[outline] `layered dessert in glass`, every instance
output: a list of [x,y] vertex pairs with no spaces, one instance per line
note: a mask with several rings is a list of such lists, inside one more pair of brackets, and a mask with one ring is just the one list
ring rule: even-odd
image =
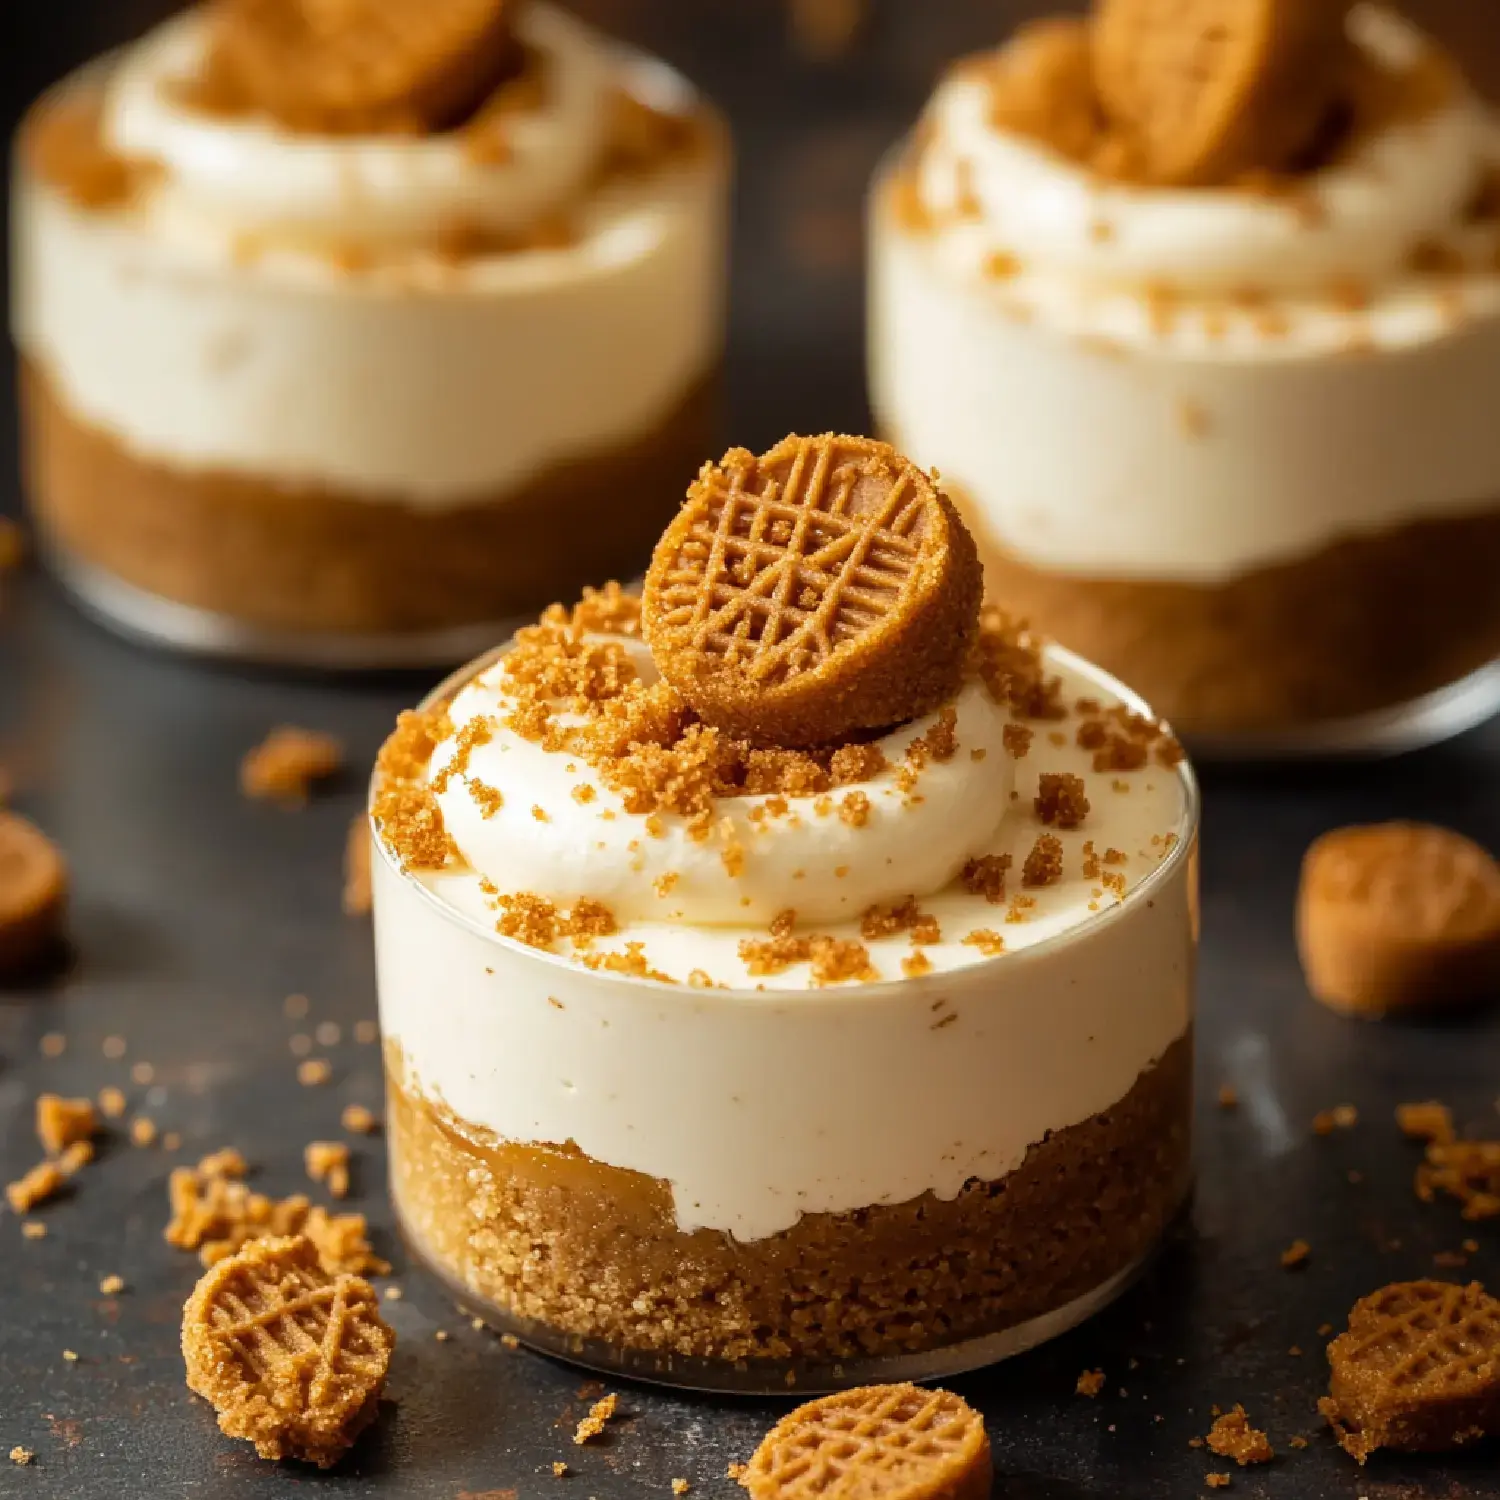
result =
[[1393,9],[1331,0],[1173,5],[1160,0],[1100,0],[1090,17],[1036,23],[997,51],[956,63],[872,192],[870,384],[880,430],[942,475],[980,539],[992,591],[1035,625],[1132,682],[1186,735],[1227,751],[1401,748],[1475,723],[1500,701],[1500,435],[1490,399],[1500,370],[1500,130],[1451,57]]
[[30,111],[17,145],[13,319],[22,363],[24,461],[29,498],[46,546],[63,577],[92,608],[126,630],[188,648],[330,665],[460,661],[567,590],[643,566],[681,480],[716,436],[730,155],[720,120],[680,77],[547,4],[480,0],[213,0],[63,82]]
[[703,1388],[779,1390],[948,1373],[1013,1354],[1071,1326],[1116,1295],[1146,1260],[1181,1205],[1189,1183],[1197,794],[1176,740],[1135,695],[1081,658],[1033,640],[988,605],[973,540],[930,476],[880,442],[824,435],[705,465],[657,549],[642,599],[613,586],[560,606],[457,674],[400,723],[382,751],[372,787],[375,923],[394,1203],[413,1249],[475,1312],[533,1345],[595,1366]]

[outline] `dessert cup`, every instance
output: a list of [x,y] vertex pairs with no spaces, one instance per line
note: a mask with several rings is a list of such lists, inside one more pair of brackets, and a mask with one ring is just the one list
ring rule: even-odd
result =
[[[413,1251],[470,1310],[530,1346],[594,1368],[686,1388],[769,1393],[947,1376],[1021,1352],[1070,1328],[1117,1296],[1149,1258],[1189,1191],[1198,796],[1189,765],[1088,731],[1107,721],[1152,738],[1146,705],[1110,677],[1064,650],[1047,648],[1042,668],[1062,681],[1051,719],[1035,722],[1019,760],[996,750],[990,805],[966,807],[968,820],[1014,854],[1009,909],[956,882],[921,905],[939,918],[946,940],[905,955],[902,936],[869,944],[880,978],[811,986],[807,966],[749,968],[735,940],[766,932],[624,919],[613,937],[550,953],[496,930],[494,886],[467,856],[441,871],[409,869],[381,832],[381,770],[373,790],[375,934],[387,1074],[391,1184],[398,1220]],[[533,805],[483,743],[457,756],[494,817],[514,815],[513,835],[581,841],[572,822],[599,817],[601,871],[621,848],[637,849],[640,880],[675,856],[630,833],[602,793]],[[1045,830],[1032,803],[1041,772],[1081,774],[1094,808],[1077,829],[1058,833],[1066,875],[1047,889],[1020,882],[1023,854]],[[504,647],[456,673],[421,706],[423,719],[444,713],[503,667]],[[960,704],[954,777],[982,763]],[[798,809],[858,846],[860,835],[808,797]],[[783,899],[827,902],[832,885],[824,869]],[[461,847],[484,840],[488,817],[451,833]],[[896,882],[931,880],[918,849]],[[656,892],[670,911],[674,877],[656,876]],[[935,780],[925,792],[929,811],[950,794]]]
[[1500,433],[1486,395],[1500,374],[1500,227],[1488,187],[1500,156],[1496,119],[1428,40],[1389,9],[1356,6],[1349,44],[1386,91],[1383,106],[1353,109],[1344,137],[1315,164],[1253,182],[1173,188],[1115,179],[1052,142],[996,122],[1004,52],[958,64],[939,88],[919,129],[882,169],[871,192],[869,380],[878,427],[919,462],[936,465],[979,539],[991,592],[1009,608],[1136,686],[1200,754],[1254,758],[1405,750],[1470,728],[1500,706]]
[[528,62],[471,119],[422,135],[313,134],[192,96],[210,53],[209,15],[198,7],[61,83],[35,106],[19,134],[14,199],[14,331],[21,362],[23,472],[41,542],[63,580],[89,610],[123,632],[184,650],[322,667],[453,664],[591,577],[640,569],[698,456],[716,444],[729,151],[721,121],[682,78],[657,61],[625,50],[541,2],[520,9],[515,29]]

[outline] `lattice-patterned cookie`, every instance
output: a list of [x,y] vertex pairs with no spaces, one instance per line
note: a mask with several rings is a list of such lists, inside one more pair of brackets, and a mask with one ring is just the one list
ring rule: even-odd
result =
[[22,970],[39,960],[60,935],[67,900],[67,873],[62,857],[51,841],[28,821],[0,809],[0,974]]
[[297,1458],[326,1468],[337,1461],[375,1414],[395,1339],[380,1315],[377,1294],[366,1280],[346,1274],[331,1276],[322,1270],[314,1244],[304,1237],[256,1240],[208,1270],[185,1305],[182,1338],[189,1387],[214,1405],[224,1434],[252,1441],[262,1458]]
[[956,1500],[988,1500],[992,1481],[991,1451],[981,1416],[953,1393],[905,1384],[858,1388],[809,1402],[782,1419],[764,1439],[739,1480],[755,1500]]
[[1310,990],[1322,1002],[1342,1012],[1370,1016],[1490,998],[1500,987],[1500,866],[1484,849],[1455,832],[1434,825],[1396,822],[1334,830],[1318,839],[1305,855],[1297,909],[1298,943]]
[[740,448],[704,468],[656,550],[645,585],[643,626],[657,666],[707,723],[761,744],[800,747],[839,742],[912,719],[941,705],[957,691],[977,630],[983,578],[976,547],[953,506],[926,474],[885,443],[827,433],[818,437],[789,437],[759,458]]
[[213,67],[230,94],[299,130],[316,133],[419,132],[445,127],[473,109],[498,81],[513,53],[509,22],[514,0],[217,0]]
[[1442,1451],[1500,1432],[1500,1301],[1488,1296],[1477,1282],[1464,1286],[1431,1281],[1390,1284],[1355,1304],[1347,1328],[1328,1348],[1332,1373],[1330,1393],[1319,1406],[1345,1449],[1361,1463],[1381,1446],[1407,1451]]
[[1144,171],[1153,181],[1188,185],[1222,183],[1249,169],[1282,169],[1307,147],[1325,119],[1338,87],[1348,0],[1100,0],[1095,27],[1095,71],[1100,94],[1110,115],[1135,135]]

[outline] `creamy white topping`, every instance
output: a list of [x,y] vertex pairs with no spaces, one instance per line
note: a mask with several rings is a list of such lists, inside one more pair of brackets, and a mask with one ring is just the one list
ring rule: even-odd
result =
[[[602,901],[621,919],[762,927],[790,905],[805,923],[846,921],[872,904],[940,890],[957,876],[967,858],[985,850],[1009,811],[1016,766],[1002,744],[1008,715],[976,681],[953,704],[960,752],[947,761],[928,763],[911,793],[897,785],[907,748],[938,721],[934,714],[880,740],[888,768],[857,787],[870,803],[865,824],[853,827],[838,811],[850,788],[818,796],[724,798],[717,804],[711,836],[696,838],[680,813],[652,819],[628,812],[621,794],[605,786],[590,765],[527,740],[504,722],[514,705],[499,663],[461,691],[450,712],[456,727],[486,719],[493,736],[468,756],[466,777],[452,779],[439,797],[446,825],[470,864],[506,892],[529,891],[567,905],[584,895]],[[658,676],[643,642],[621,639],[645,684]],[[472,792],[475,786],[504,789],[505,804],[489,816]],[[434,755],[430,772],[438,776],[453,758],[456,740],[450,738]],[[572,794],[588,787],[587,803]]]
[[[1345,157],[1307,176],[1295,195],[1259,195],[1246,190],[1144,188],[1103,179],[1032,140],[1009,135],[992,124],[988,81],[966,70],[942,83],[928,113],[933,136],[919,166],[919,193],[930,211],[946,221],[940,233],[952,261],[979,271],[993,252],[1008,254],[1026,269],[1100,287],[1156,285],[1187,294],[1242,291],[1324,294],[1336,279],[1382,282],[1401,273],[1414,247],[1459,230],[1493,148],[1489,122],[1476,97],[1459,85],[1449,103],[1415,119],[1400,120],[1355,145]],[[1352,30],[1357,44],[1397,74],[1418,66],[1431,43],[1390,11],[1361,7]],[[960,211],[969,200],[979,208],[977,217]]]
[[[1074,744],[1079,717],[1039,723],[1031,752],[1015,766],[1017,796],[985,852],[1014,854],[1010,891],[1036,901],[1007,924],[1007,908],[951,885],[920,903],[942,923],[942,941],[923,947],[932,970],[903,978],[911,938],[900,933],[867,944],[883,982],[809,989],[805,963],[776,976],[750,977],[736,955],[746,928],[633,919],[593,946],[601,954],[638,942],[651,965],[680,979],[696,968],[733,989],[708,989],[589,969],[565,946],[548,954],[501,937],[478,871],[404,875],[381,845],[375,861],[375,920],[382,1026],[405,1060],[404,1084],[509,1142],[574,1143],[592,1159],[668,1181],[680,1229],[716,1228],[747,1242],[788,1229],[801,1215],[907,1201],[927,1191],[951,1199],[970,1179],[997,1180],[1020,1164],[1032,1143],[1113,1105],[1190,1025],[1196,920],[1195,799],[1188,772],[1155,764],[1131,773],[1093,772],[1091,755]],[[1065,872],[1058,884],[1023,892],[1020,864],[1042,829],[1031,802],[1042,770],[1081,774],[1093,806],[1080,829],[1061,831]],[[1063,652],[1048,653],[1068,703],[1085,694],[1108,706],[1122,700],[1117,684]],[[1083,842],[1126,856],[1101,868],[1122,879],[1123,897],[1085,873]],[[533,787],[514,763],[500,789],[525,814]],[[992,957],[961,940],[977,927],[1001,933],[1008,951]],[[494,881],[509,890],[502,840],[484,844]],[[579,837],[569,821],[540,825],[561,843]],[[857,939],[857,922],[819,928]],[[803,905],[802,881],[786,903]]]
[[[986,540],[1039,569],[1094,577],[1220,584],[1255,569],[1300,559],[1347,537],[1493,507],[1500,496],[1500,434],[1488,395],[1500,373],[1500,226],[1465,221],[1488,165],[1500,162],[1500,127],[1465,91],[1427,117],[1397,123],[1279,199],[1215,189],[1172,191],[1106,183],[1031,142],[1001,136],[987,123],[979,84],[961,74],[939,88],[917,183],[931,222],[913,227],[882,184],[872,199],[869,362],[872,400],[882,432],[921,463],[938,466]],[[1413,65],[1430,43],[1391,12],[1362,8],[1355,38],[1397,68]],[[1470,270],[1434,276],[1407,263],[1424,240],[1464,254]],[[982,207],[979,216],[957,215],[964,183]]]
[[[496,500],[568,461],[613,449],[657,428],[718,362],[723,334],[728,158],[717,139],[690,160],[585,193],[575,202],[576,245],[457,261],[411,248],[355,269],[310,242],[318,234],[434,235],[454,218],[437,204],[500,215],[528,213],[571,184],[581,158],[598,149],[589,126],[564,150],[558,176],[539,198],[522,181],[469,162],[456,142],[321,142],[278,135],[268,126],[199,120],[173,148],[186,177],[168,171],[134,201],[101,213],[77,207],[51,184],[21,177],[15,207],[13,316],[16,340],[74,416],[151,462],[322,485],[375,502],[443,508]],[[536,38],[556,37],[560,65],[593,76],[606,59],[612,82],[663,111],[704,111],[688,84],[658,62],[622,52],[540,3],[524,12]],[[157,53],[201,44],[194,15],[141,42],[123,54],[127,102],[164,73]],[[371,166],[356,195],[333,190],[320,205],[312,188],[334,160]],[[245,231],[277,217],[300,224],[301,240]],[[63,91],[91,91],[96,80],[77,77]],[[169,136],[183,120],[162,104]]]
[[415,138],[318,137],[295,133],[265,118],[212,116],[185,102],[181,84],[199,71],[210,44],[206,14],[192,10],[129,50],[109,86],[104,123],[105,140],[123,155],[154,159],[168,169],[159,192],[158,212],[209,232],[267,236],[280,242],[382,248],[427,243],[446,221],[496,233],[519,232],[579,198],[606,145],[612,64],[600,36],[559,10],[539,5],[522,9],[516,19],[517,38],[543,60],[547,85],[539,108],[517,113],[507,121],[503,160],[482,158],[469,149],[462,132]]

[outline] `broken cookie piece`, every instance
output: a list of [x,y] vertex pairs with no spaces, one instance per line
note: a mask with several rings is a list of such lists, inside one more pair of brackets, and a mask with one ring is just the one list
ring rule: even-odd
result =
[[1318,1406],[1346,1451],[1362,1465],[1376,1449],[1389,1448],[1407,1452],[1438,1452],[1461,1447],[1500,1431],[1500,1303],[1475,1282],[1465,1286],[1434,1281],[1391,1284],[1360,1300],[1351,1311],[1348,1330],[1329,1345],[1330,1393]]

